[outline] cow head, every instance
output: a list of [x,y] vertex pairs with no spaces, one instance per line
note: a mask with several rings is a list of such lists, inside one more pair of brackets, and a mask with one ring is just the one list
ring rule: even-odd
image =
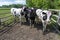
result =
[[43,18],[44,22],[47,18],[47,14],[44,12],[42,12],[43,16],[42,14]]
[[45,21],[49,23],[50,23],[51,13],[50,11],[45,10],[42,12],[43,20]]
[[24,12],[27,11],[28,7],[27,6],[23,6],[22,8]]

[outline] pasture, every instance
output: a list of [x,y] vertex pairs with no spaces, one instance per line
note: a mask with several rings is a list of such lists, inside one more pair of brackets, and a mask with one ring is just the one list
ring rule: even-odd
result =
[[[58,25],[57,25],[57,23],[54,22],[57,21],[57,17],[56,16],[52,16],[52,18],[51,18],[51,24],[48,25],[47,27],[48,27],[48,29],[50,29],[51,31],[48,32],[46,33],[47,35],[44,35],[42,34],[43,32],[41,31],[41,27],[39,27],[40,25],[36,24],[34,28],[30,28],[31,27],[23,24],[23,23],[21,27],[19,26],[18,25],[21,25],[18,22],[17,25],[13,26],[13,28],[10,29],[11,30],[6,33],[3,36],[0,36],[1,40],[3,39],[4,40],[5,39],[5,37],[7,37],[6,40],[10,40],[10,39],[13,40],[14,39],[14,40],[20,40],[21,39],[21,40],[27,40],[30,39],[30,40],[44,40],[44,39],[49,40],[50,39],[50,40],[57,40],[53,38],[56,38],[55,36],[59,33],[56,33],[56,29],[54,29],[55,26],[57,28]],[[10,13],[10,8],[3,8],[3,9],[0,9],[0,20],[1,20],[0,30],[1,30],[6,27],[5,26],[9,25],[14,22],[14,16],[12,16],[12,14]],[[36,19],[36,23],[38,20]],[[10,36],[7,36],[7,35],[10,35]],[[18,18],[16,18],[18,20]],[[37,27],[36,25],[38,25]],[[38,30],[39,28],[40,30]],[[13,39],[12,37],[14,37]],[[54,21],[54,20],[56,20]],[[12,36],[12,35],[14,35]],[[9,38],[11,38],[9,39]],[[16,39],[16,38],[18,38]],[[27,38],[29,38],[27,39]],[[26,23],[25,23],[26,24]],[[16,35],[17,34],[17,35]],[[22,38],[21,38],[22,37]],[[41,38],[41,39],[40,39]],[[57,38],[58,39],[58,38]]]

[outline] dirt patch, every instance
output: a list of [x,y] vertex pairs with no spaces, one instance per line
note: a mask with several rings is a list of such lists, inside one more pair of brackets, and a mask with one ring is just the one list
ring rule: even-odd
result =
[[[49,32],[44,35],[43,34],[42,30],[41,29],[39,30],[35,27],[31,28],[30,26],[26,25],[19,26],[21,25],[19,24],[18,24],[13,27],[8,31],[2,35],[0,36],[0,40],[60,40],[58,38],[58,34],[53,32]],[[39,27],[38,26],[38,28],[39,28]]]

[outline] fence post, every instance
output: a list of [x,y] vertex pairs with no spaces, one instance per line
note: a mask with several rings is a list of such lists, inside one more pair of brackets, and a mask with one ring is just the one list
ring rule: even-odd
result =
[[59,13],[57,22],[60,26],[60,11],[57,13]]
[[0,19],[0,28],[1,26],[1,17]]

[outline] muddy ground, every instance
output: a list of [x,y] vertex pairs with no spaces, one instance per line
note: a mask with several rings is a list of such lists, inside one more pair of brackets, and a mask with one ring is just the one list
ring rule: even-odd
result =
[[17,25],[15,25],[12,27],[7,31],[0,35],[0,40],[59,40],[58,35],[59,35],[54,28],[47,28],[47,30],[43,35],[42,26],[35,24],[35,26],[31,28],[30,26],[26,24],[26,23],[21,26],[20,26],[19,22]]

